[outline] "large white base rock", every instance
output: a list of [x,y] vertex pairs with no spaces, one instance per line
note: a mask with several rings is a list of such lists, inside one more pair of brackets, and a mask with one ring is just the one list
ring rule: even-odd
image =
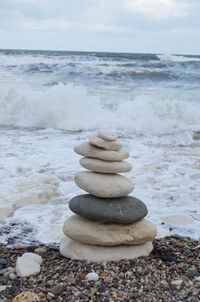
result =
[[123,245],[112,247],[108,247],[89,245],[83,244],[76,241],[72,240],[67,237],[64,237],[61,242],[60,247],[60,253],[65,257],[72,258],[70,259],[87,260],[96,262],[107,261],[115,261],[123,259],[134,259],[141,256],[148,256],[153,249],[152,241],[145,242],[147,243],[140,245],[129,246]]

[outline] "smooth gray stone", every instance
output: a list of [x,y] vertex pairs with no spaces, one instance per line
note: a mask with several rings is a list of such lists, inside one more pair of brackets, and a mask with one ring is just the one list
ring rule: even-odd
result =
[[102,221],[107,222],[119,223],[124,224],[136,222],[142,219],[147,215],[148,211],[146,206],[143,202],[136,198],[131,196],[126,196],[118,198],[100,198],[93,196],[89,194],[84,194],[75,197],[71,199],[69,203],[69,207],[74,213],[89,219]]

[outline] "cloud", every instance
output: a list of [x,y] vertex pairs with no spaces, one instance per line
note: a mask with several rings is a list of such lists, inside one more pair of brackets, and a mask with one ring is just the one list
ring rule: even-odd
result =
[[59,19],[46,19],[44,20],[39,21],[37,20],[32,20],[26,21],[22,23],[22,28],[26,30],[32,30],[41,31],[39,30],[46,31],[60,31],[60,30],[64,31],[70,29],[75,29],[79,24],[75,22],[72,22]]
[[76,22],[66,21],[62,19],[55,19],[35,20],[31,20],[25,21],[21,23],[21,29],[35,31],[57,32],[65,31],[64,32],[71,30],[70,31],[89,32],[93,32],[112,33],[116,32],[118,33],[122,32],[126,32],[130,29],[126,28],[128,27],[107,25],[99,23],[92,23],[88,24],[86,23]]
[[199,0],[92,0],[0,0],[0,48],[30,48],[57,49],[62,48],[74,50],[90,49],[94,50],[113,51],[140,51],[147,52],[155,50],[155,52],[170,49],[174,52],[180,52],[181,49],[186,49],[188,53],[193,49],[198,50],[200,46],[197,38],[199,31],[199,16],[200,4]]
[[189,3],[183,1],[171,0],[121,0],[121,4],[124,9],[131,13],[140,14],[144,15],[150,18],[161,19],[167,19],[173,17],[185,17],[188,15],[188,11],[190,6]]

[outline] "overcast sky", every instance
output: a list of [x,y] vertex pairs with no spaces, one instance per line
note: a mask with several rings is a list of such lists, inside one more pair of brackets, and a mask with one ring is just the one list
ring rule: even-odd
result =
[[200,0],[0,0],[0,49],[12,48],[13,49],[33,49],[66,50],[99,51],[161,53],[200,54]]

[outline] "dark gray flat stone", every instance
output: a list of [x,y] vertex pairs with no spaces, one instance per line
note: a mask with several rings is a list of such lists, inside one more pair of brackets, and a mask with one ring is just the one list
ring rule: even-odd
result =
[[88,194],[84,194],[75,197],[71,199],[69,203],[69,207],[74,213],[89,219],[102,221],[109,222],[125,224],[132,223],[136,222],[142,219],[147,215],[148,211],[146,206],[143,202],[136,198],[131,196],[125,196],[117,198],[101,198]]

